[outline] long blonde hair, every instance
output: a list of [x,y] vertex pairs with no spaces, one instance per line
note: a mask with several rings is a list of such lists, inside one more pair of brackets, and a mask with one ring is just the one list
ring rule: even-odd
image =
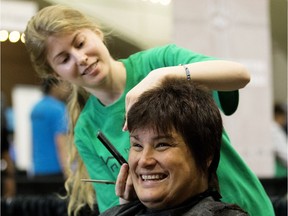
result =
[[91,184],[83,184],[80,179],[83,178],[88,178],[88,174],[85,166],[80,156],[79,155],[74,142],[74,134],[73,130],[75,126],[80,113],[84,106],[87,100],[89,95],[84,89],[79,87],[75,85],[72,85],[72,93],[70,98],[68,102],[69,123],[69,141],[68,139],[69,147],[68,168],[67,173],[68,177],[65,183],[65,188],[67,192],[66,198],[69,198],[68,207],[68,215],[77,215],[81,208],[87,204],[93,211],[93,206],[95,202],[95,192]]
[[[43,78],[52,77],[56,75],[47,60],[47,48],[46,39],[50,36],[71,33],[77,30],[85,28],[93,30],[102,38],[104,38],[103,30],[92,20],[75,9],[61,5],[54,5],[42,9],[34,16],[30,20],[27,25],[25,32],[25,44],[32,63],[39,76]],[[80,182],[80,178],[84,178],[88,176],[85,166],[78,153],[74,141],[74,128],[77,120],[90,94],[82,88],[74,85],[71,86],[73,90],[68,101],[68,110],[70,119],[69,130],[69,166],[68,175],[65,186],[69,200],[68,209],[68,215],[76,215],[83,206],[88,204],[92,210],[95,202],[95,193],[91,184],[84,184]]]

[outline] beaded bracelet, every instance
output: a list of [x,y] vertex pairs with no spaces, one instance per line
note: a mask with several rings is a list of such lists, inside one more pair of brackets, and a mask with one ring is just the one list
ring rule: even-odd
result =
[[181,65],[184,67],[186,74],[187,80],[191,80],[190,72],[189,68],[185,65]]

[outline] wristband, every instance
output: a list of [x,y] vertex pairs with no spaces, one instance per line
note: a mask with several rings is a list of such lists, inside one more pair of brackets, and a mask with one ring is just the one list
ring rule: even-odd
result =
[[190,70],[189,69],[186,65],[181,65],[184,67],[186,74],[186,76],[187,80],[191,80]]

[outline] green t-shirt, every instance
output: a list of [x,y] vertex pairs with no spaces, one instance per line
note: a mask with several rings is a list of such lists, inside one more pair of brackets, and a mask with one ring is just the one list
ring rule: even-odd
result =
[[[91,179],[116,180],[120,167],[119,163],[114,158],[96,137],[98,129],[102,131],[121,154],[128,160],[129,146],[129,132],[123,132],[122,129],[124,121],[125,107],[125,94],[136,85],[152,71],[157,68],[210,60],[214,58],[195,53],[172,44],[167,46],[159,47],[136,53],[125,59],[121,59],[125,66],[127,75],[126,86],[123,95],[114,103],[108,106],[103,106],[94,96],[90,96],[77,122],[75,129],[75,142],[81,157],[85,164]],[[272,205],[267,195],[258,179],[243,161],[231,145],[228,136],[224,130],[222,138],[221,157],[218,172],[221,193],[225,202],[236,203],[251,215],[260,216],[274,215]],[[115,186],[107,184],[99,184],[93,183],[100,212],[119,204],[119,200],[115,193]],[[230,115],[237,109],[238,103],[238,91],[230,92],[213,92],[213,96],[219,107],[225,115]]]

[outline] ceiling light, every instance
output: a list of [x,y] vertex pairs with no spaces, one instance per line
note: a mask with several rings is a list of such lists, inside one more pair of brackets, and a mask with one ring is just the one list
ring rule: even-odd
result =
[[9,38],[10,42],[15,43],[18,41],[19,41],[20,37],[20,33],[17,31],[12,31],[11,33],[10,31]]
[[7,40],[9,36],[9,32],[6,30],[1,30],[0,33],[0,41],[3,42]]

